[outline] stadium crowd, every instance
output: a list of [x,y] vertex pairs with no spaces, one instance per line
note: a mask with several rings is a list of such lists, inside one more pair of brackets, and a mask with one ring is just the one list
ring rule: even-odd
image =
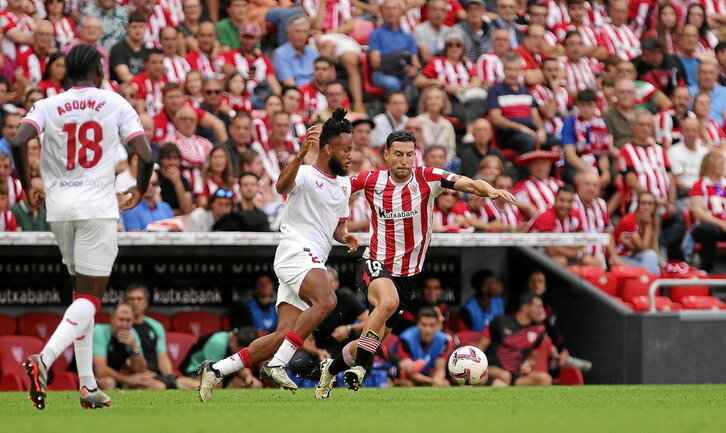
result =
[[[30,206],[14,174],[9,140],[35,101],[65,91],[65,54],[76,44],[95,45],[105,59],[105,89],[121,94],[138,112],[158,167],[140,205],[122,214],[119,231],[275,231],[286,199],[275,191],[274,183],[312,124],[328,119],[335,107],[349,108],[354,146],[350,174],[383,168],[382,148],[389,133],[403,128],[417,136],[417,163],[480,179],[517,194],[517,205],[448,191],[437,197],[433,231],[444,233],[489,232],[611,232],[613,241],[607,247],[548,247],[545,252],[562,265],[642,266],[658,276],[664,261],[683,260],[711,273],[715,267],[717,242],[726,240],[726,182],[723,152],[726,148],[726,2],[719,0],[545,0],[541,2],[514,0],[383,0],[378,3],[361,0],[117,0],[6,0],[0,15],[2,54],[0,61],[0,109],[3,113],[0,146],[0,231],[48,231],[43,206]],[[410,311],[387,361],[404,374],[391,375],[398,385],[443,385],[442,363],[423,348],[446,348],[442,331],[446,305],[440,303],[435,278],[423,281],[420,306]],[[509,329],[535,327],[537,344],[547,322],[537,288],[507,315],[491,275],[474,284],[477,296],[463,304],[457,326],[485,333],[479,345],[489,351],[506,343]],[[138,308],[117,306],[108,333],[125,345],[133,371],[157,370],[155,376],[118,377],[108,362],[103,384],[155,388],[167,387],[170,373],[163,356],[151,360],[129,335],[130,316],[139,321]],[[328,324],[293,367],[306,374],[315,369],[317,357],[335,356],[367,311],[339,298],[348,323]],[[238,334],[221,333],[209,337],[220,357],[250,341],[249,325],[266,332],[255,312],[269,313],[270,294],[259,288],[248,313],[235,318]],[[494,364],[490,380],[501,385],[551,383],[548,373],[534,374],[532,358],[513,357]],[[137,158],[129,148],[117,154],[117,193],[135,184]],[[370,210],[362,197],[351,197],[350,231],[368,231]],[[35,140],[29,150],[35,185],[40,184],[41,144]],[[564,366],[569,355],[550,329],[552,357]],[[252,376],[232,379],[243,386],[260,386]],[[93,137],[85,135],[89,156]],[[146,361],[132,359],[142,353]]]

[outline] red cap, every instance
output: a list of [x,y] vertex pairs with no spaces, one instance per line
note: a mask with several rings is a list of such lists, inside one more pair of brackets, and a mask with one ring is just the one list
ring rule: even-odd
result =
[[540,159],[545,159],[550,161],[554,163],[560,159],[560,154],[557,152],[541,150],[535,150],[523,154],[519,156],[515,159],[515,165],[520,166],[525,166],[534,161]]

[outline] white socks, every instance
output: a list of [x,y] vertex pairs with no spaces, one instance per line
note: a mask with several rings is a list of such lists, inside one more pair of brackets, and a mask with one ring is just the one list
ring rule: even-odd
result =
[[272,359],[268,364],[269,367],[273,367],[286,366],[292,357],[303,344],[303,340],[298,335],[292,331],[290,331],[286,334],[286,338],[277,351]]
[[90,340],[89,344],[92,346],[92,326],[97,307],[91,301],[86,298],[77,298],[67,309],[60,323],[47,343],[41,353],[42,361],[48,369],[61,353],[78,337],[83,334],[90,323],[92,325],[86,338]]
[[92,317],[90,322],[74,342],[74,349],[78,373],[81,388],[85,386],[90,390],[97,388],[97,383],[94,376],[92,367],[93,335],[94,319]]
[[243,362],[239,353],[236,353],[213,364],[212,367],[215,370],[219,371],[222,376],[226,376],[227,375],[238,371],[245,367]]

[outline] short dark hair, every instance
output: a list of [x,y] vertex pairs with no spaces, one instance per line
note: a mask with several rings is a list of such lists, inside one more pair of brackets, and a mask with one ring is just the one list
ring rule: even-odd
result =
[[127,26],[133,23],[142,23],[146,24],[147,22],[146,18],[143,15],[136,13],[129,15]]
[[568,5],[566,6],[577,5],[582,5],[584,4],[584,0],[567,0],[566,4]]
[[241,181],[244,177],[249,176],[253,176],[254,178],[259,180],[258,176],[254,173],[249,171],[245,171],[245,172],[240,173],[238,177],[239,181]]
[[151,48],[146,50],[144,56],[144,60],[142,61],[147,62],[151,57],[151,56],[156,54],[164,56],[164,52],[159,48]]
[[259,335],[257,330],[253,327],[246,326],[233,330],[236,340],[237,346],[240,348],[244,348],[249,346]]
[[323,124],[319,144],[320,148],[328,144],[333,139],[344,133],[352,133],[352,123],[345,117],[348,113],[346,109],[338,107],[334,110],[331,117]]
[[144,296],[147,301],[151,300],[150,299],[150,293],[148,287],[141,283],[135,282],[130,284],[125,288],[124,293],[124,301],[125,301],[127,294],[132,291],[139,290],[143,291]]
[[575,188],[571,185],[567,184],[564,185],[559,187],[557,191],[556,195],[558,195],[562,193],[572,193],[572,194],[576,193],[576,192]]
[[177,145],[168,141],[167,143],[161,145],[159,149],[159,159],[160,161],[166,158],[174,156],[181,158],[181,152]]
[[408,99],[406,98],[406,94],[403,91],[397,90],[395,91],[393,91],[387,94],[386,98],[386,102],[387,104],[391,102],[393,96],[399,95],[404,97],[404,99]]
[[430,153],[434,151],[439,150],[443,151],[446,154],[447,150],[444,146],[436,144],[429,146],[425,148],[424,153],[424,157],[428,156]]
[[100,67],[102,59],[101,55],[95,47],[83,44],[79,44],[72,48],[66,57],[66,75],[69,79],[78,81],[88,79],[92,70]]
[[438,321],[439,317],[439,316],[436,312],[432,307],[425,307],[420,310],[419,311],[417,315],[417,321],[420,320],[425,317],[437,319]]
[[314,64],[317,63],[323,62],[328,64],[332,67],[336,66],[335,65],[334,61],[330,57],[324,56],[319,56],[314,60]]
[[663,53],[664,51],[664,45],[662,41],[657,37],[647,37],[641,41],[641,47],[642,51],[652,51],[650,52],[657,51]]
[[525,305],[532,305],[535,299],[543,299],[538,295],[534,294],[530,292],[528,292],[519,296],[517,300],[517,311],[521,310]]
[[572,37],[577,36],[582,37],[582,36],[579,31],[574,30],[572,31],[567,32],[563,40],[565,42]]
[[386,149],[389,151],[394,142],[408,142],[413,143],[415,148],[416,138],[412,133],[404,131],[394,131],[387,136],[386,143]]
[[184,92],[184,89],[180,83],[174,82],[168,82],[163,86],[162,90],[162,94],[164,97],[168,93],[172,91],[177,90]]
[[595,102],[597,99],[597,95],[594,90],[590,89],[583,89],[577,94],[576,99],[577,102]]
[[487,268],[483,268],[475,272],[471,277],[470,281],[471,285],[476,292],[480,290],[485,281],[494,276],[494,272]]
[[718,53],[726,49],[726,41],[721,41],[714,47],[715,53]]
[[245,111],[240,111],[236,112],[235,116],[230,119],[230,125],[234,120],[235,119],[247,119],[252,120],[252,116],[249,112]]
[[296,92],[301,93],[301,91],[298,87],[294,86],[283,86],[281,90],[281,95],[284,96],[287,92],[291,91],[295,91]]
[[22,116],[21,114],[16,112],[17,113],[6,113],[2,118],[2,126],[3,128],[8,125],[6,123],[8,118],[12,116],[16,116],[22,118]]

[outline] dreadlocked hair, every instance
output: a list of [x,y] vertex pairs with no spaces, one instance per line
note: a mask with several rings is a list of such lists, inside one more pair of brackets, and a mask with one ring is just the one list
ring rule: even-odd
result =
[[344,133],[352,133],[352,123],[344,117],[349,113],[345,108],[336,108],[333,112],[331,117],[324,123],[321,134],[319,144],[321,149],[323,147],[336,137]]
[[72,48],[66,57],[66,63],[67,71],[66,76],[71,80],[81,80],[90,78],[89,75],[91,71],[100,66],[101,62],[101,55],[95,47],[83,44],[79,44]]

